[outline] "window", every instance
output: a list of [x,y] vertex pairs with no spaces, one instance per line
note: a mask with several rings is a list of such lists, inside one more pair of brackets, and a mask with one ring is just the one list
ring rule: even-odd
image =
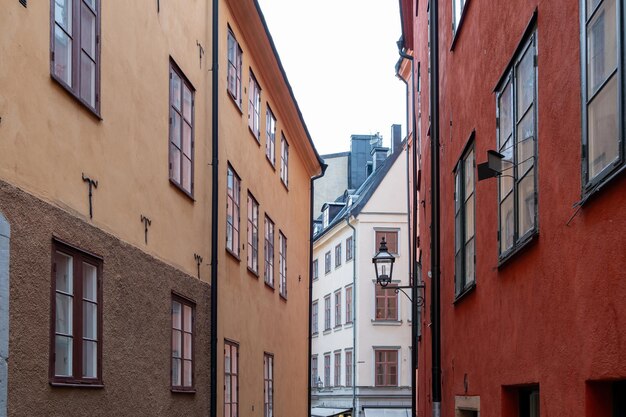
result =
[[318,259],[316,259],[313,261],[312,268],[313,276],[313,280],[317,280],[319,277],[319,272]]
[[339,244],[335,246],[335,268],[341,266],[342,256],[341,244]]
[[172,317],[172,365],[171,385],[173,390],[193,390],[193,335],[195,304],[182,298],[177,296],[173,296],[171,313]]
[[347,262],[353,259],[353,237],[348,237],[346,240],[346,262]]
[[102,350],[102,297],[101,290],[102,260],[65,245],[57,241],[53,241],[53,265],[52,282],[53,294],[51,310],[51,320],[54,325],[51,337],[50,374],[51,382],[65,384],[91,384],[100,385],[102,380],[101,368]]
[[536,91],[535,44],[536,34],[532,35],[513,62],[512,66],[497,93],[497,104],[498,148],[503,157],[503,175],[499,177],[499,252],[502,259],[526,241],[536,232],[537,218],[536,151],[537,144],[536,129]]
[[620,105],[624,99],[623,72],[624,46],[624,16],[616,4],[624,4],[613,0],[588,0],[583,2],[584,16],[582,59],[584,63],[583,68],[583,147],[583,190],[585,194],[592,192],[597,186],[610,179],[612,174],[624,167],[626,143],[625,145],[624,118]]
[[276,124],[276,119],[273,114],[268,103],[266,114],[266,156],[273,167],[275,164],[275,146]]
[[318,314],[319,314],[318,309],[318,302],[316,299],[312,304],[312,334],[314,335],[318,333],[318,319],[319,321]]
[[335,327],[340,327],[342,323],[341,322],[341,291],[339,290],[334,294],[335,304]]
[[282,297],[287,298],[287,239],[280,230],[279,232],[279,269],[280,273],[279,292]]
[[273,355],[266,353],[264,355],[264,417],[273,417],[273,359]]
[[285,186],[288,186],[288,167],[289,149],[289,145],[283,133],[281,136],[281,162],[280,175],[281,179]]
[[238,258],[239,258],[239,239],[240,217],[240,179],[230,165],[228,165],[227,174],[227,220],[226,243],[227,250]]
[[330,273],[331,269],[331,252],[329,251],[325,253],[325,274],[326,274]]
[[225,345],[224,358],[225,362],[224,395],[224,413],[225,417],[239,417],[238,406],[238,380],[239,372],[238,374],[239,345],[233,342],[225,341]]
[[61,84],[83,104],[98,115],[100,110],[100,5],[98,0],[52,0],[51,5],[51,36],[53,40],[51,46],[51,72],[52,78]]
[[265,258],[264,279],[266,284],[273,288],[274,286],[274,231],[275,227],[273,222],[266,214],[265,219],[265,241],[264,248]]
[[375,252],[377,252],[379,248],[381,242],[384,237],[385,239],[389,253],[396,255],[398,254],[398,231],[376,231]]
[[460,295],[463,291],[474,283],[475,279],[475,202],[474,193],[475,189],[474,170],[475,161],[474,158],[474,149],[470,148],[465,153],[457,165],[455,173],[455,191],[454,195],[455,201],[455,295]]
[[312,355],[311,362],[311,386],[313,387],[317,387],[319,377],[318,364],[318,355],[316,354],[317,355]]
[[330,330],[331,328],[331,306],[330,295],[326,295],[324,299],[324,303],[325,311],[324,310],[325,315],[324,320],[325,318],[325,330]]
[[248,207],[248,242],[247,263],[248,269],[258,275],[258,232],[259,224],[258,226],[259,204],[249,192],[247,201]]
[[375,350],[375,386],[398,386],[398,350]]
[[341,386],[341,352],[335,352],[334,357],[335,362],[334,373],[334,386],[338,387]]
[[228,73],[227,75],[228,91],[239,108],[241,108],[242,100],[241,88],[242,80],[242,51],[229,27],[228,36]]
[[350,387],[352,386],[352,376],[353,358],[353,354],[352,350],[346,350],[345,353],[345,364],[346,368],[345,375],[345,386]]
[[531,388],[523,388],[519,390],[519,417],[540,417],[539,391],[539,387],[533,387]]
[[189,195],[193,195],[193,166],[194,130],[193,126],[194,114],[194,89],[174,63],[170,61],[170,92],[169,145],[169,175],[171,181]]
[[376,320],[398,320],[398,300],[397,293],[393,289],[395,285],[391,284],[384,288],[375,284],[375,298]]
[[257,140],[260,141],[260,122],[261,100],[261,90],[257,81],[251,70],[250,69],[249,90],[248,122],[249,127]]
[[453,6],[453,20],[452,25],[453,33],[456,33],[459,27],[464,10],[466,5],[469,0],[452,0]]
[[348,286],[347,288],[346,286],[346,324],[354,322],[353,321],[352,311],[353,303],[353,288],[352,286]]
[[330,357],[330,353],[326,353],[325,355],[324,353],[324,387],[330,387],[330,362],[331,358]]

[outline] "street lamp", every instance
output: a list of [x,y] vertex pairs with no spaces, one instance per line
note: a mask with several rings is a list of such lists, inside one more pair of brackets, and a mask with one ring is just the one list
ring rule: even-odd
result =
[[393,266],[395,261],[395,257],[389,253],[386,243],[385,237],[383,237],[380,243],[380,247],[378,253],[371,259],[375,266],[376,276],[376,282],[382,286],[380,287],[385,287],[391,282],[393,271]]

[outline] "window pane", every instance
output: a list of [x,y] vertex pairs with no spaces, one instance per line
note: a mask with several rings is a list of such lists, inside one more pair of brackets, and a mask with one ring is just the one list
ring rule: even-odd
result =
[[177,358],[181,358],[182,356],[182,332],[179,330],[173,330],[172,333],[172,357]]
[[54,0],[55,6],[55,22],[65,29],[66,32],[72,35],[72,0]]
[[534,164],[534,113],[532,108],[519,124],[517,130],[517,156],[518,172],[517,176],[518,178],[524,175]]
[[189,333],[184,333],[184,358],[187,359],[191,360],[192,358],[192,335]]
[[180,183],[181,179],[181,172],[180,168],[181,160],[180,162],[181,156],[181,152],[174,144],[170,144],[170,165],[171,163],[170,173],[171,177],[175,182]]
[[171,142],[181,149],[181,117],[175,110],[171,110],[170,114],[171,119],[170,138]]
[[182,149],[184,153],[187,157],[191,158],[192,140],[192,129],[190,125],[184,121],[183,126],[183,144]]
[[192,361],[190,360],[185,360],[184,363],[184,377],[183,386],[187,387],[191,387],[192,385]]
[[97,378],[97,342],[89,341],[83,341],[83,377],[92,378]]
[[463,274],[462,268],[463,258],[463,252],[459,251],[455,256],[455,286],[456,294],[459,294],[463,288],[463,278],[462,274]]
[[70,337],[60,336],[58,334],[55,338],[55,376],[72,376],[72,338]]
[[90,6],[94,11],[96,7],[96,0],[83,0],[86,4]]
[[499,143],[501,144],[508,139],[512,132],[513,121],[512,106],[512,84],[509,82],[506,87],[499,99],[499,114],[500,120]]
[[616,19],[616,7],[615,0],[605,0],[603,4],[587,27],[587,57],[588,79],[588,93],[590,97],[612,73],[617,68],[617,42]]
[[229,345],[226,345],[225,348],[225,371],[226,373],[230,373],[231,369],[230,365],[231,361],[231,350]]
[[183,180],[182,184],[183,188],[189,192],[193,191],[192,190],[191,184],[192,170],[192,165],[191,160],[186,157],[183,157]]
[[474,247],[475,243],[475,239],[472,238],[466,245],[465,250],[465,285],[466,285],[474,281],[475,272],[474,269],[475,264],[474,259],[475,249]]
[[81,47],[91,58],[95,60],[96,56],[96,17],[90,9],[85,4],[81,8]]
[[514,235],[514,224],[513,201],[513,193],[511,193],[501,202],[500,215],[500,252],[502,253],[512,247]]
[[83,301],[83,337],[88,339],[97,340],[97,305],[87,301]]
[[69,86],[72,87],[72,40],[65,34],[61,28],[55,25],[54,54],[54,74],[61,80]]
[[[459,166],[459,170],[455,175],[455,212],[459,212],[461,205],[461,187],[460,183],[461,181],[460,168]],[[377,242],[379,241],[378,237],[376,238]]]
[[519,182],[519,196],[518,200],[519,222],[519,235],[521,236],[534,227],[535,209],[534,184],[534,170],[532,170]]
[[90,106],[95,107],[95,87],[96,67],[94,62],[83,52],[81,54],[80,81],[80,97],[87,102]]
[[55,280],[56,284],[56,290],[64,292],[69,294],[73,294],[73,261],[72,257],[66,255],[59,252],[56,252],[55,256],[56,272]]
[[464,237],[466,241],[470,239],[474,236],[475,230],[475,215],[474,211],[475,209],[474,198],[474,194],[465,202],[465,233]]
[[464,166],[463,168],[464,172],[465,186],[465,191],[464,196],[466,200],[469,195],[473,193],[474,187],[474,169],[473,171],[474,158],[473,149],[467,156],[464,162]]
[[191,306],[185,305],[184,308],[184,331],[191,333],[192,331],[192,325],[193,315],[192,313],[193,311]]
[[531,46],[526,52],[520,63],[518,64],[517,71],[516,85],[517,97],[517,119],[521,118],[525,112],[534,100],[534,89],[535,91],[534,82],[534,48]]
[[500,191],[500,197],[502,198],[506,196],[511,190],[513,186],[513,179],[512,177],[514,173],[513,168],[513,148],[512,139],[509,139],[500,150],[500,153],[505,156],[502,161],[503,175],[499,177]]
[[73,316],[72,311],[73,301],[72,297],[63,294],[57,293],[55,306],[56,322],[55,329],[56,333],[67,335],[73,335]]
[[182,329],[181,314],[181,309],[182,311],[181,305],[179,302],[173,301],[172,306],[172,327],[175,329]]
[[190,89],[185,85],[184,87],[183,94],[183,114],[185,119],[190,123],[192,122],[192,93]]
[[173,106],[180,111],[181,109],[181,79],[176,72],[172,71],[171,74],[171,101]]
[[619,157],[619,121],[617,116],[618,102],[618,79],[615,74],[611,80],[594,99],[589,106],[588,111],[588,158],[589,180],[594,177]]
[[84,263],[82,264],[83,272],[83,299],[92,301],[97,303],[97,268],[90,264]]
[[182,374],[181,359],[172,358],[172,386],[181,386],[182,380]]

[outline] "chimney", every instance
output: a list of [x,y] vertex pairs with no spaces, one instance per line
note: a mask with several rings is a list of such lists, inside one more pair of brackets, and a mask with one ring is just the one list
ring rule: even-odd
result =
[[389,148],[378,146],[379,147],[374,147],[371,152],[373,163],[373,172],[377,172],[376,171],[383,163],[387,157],[389,152]]
[[401,125],[399,124],[393,124],[391,127],[391,154],[395,153],[400,147],[401,145],[402,140],[401,131]]

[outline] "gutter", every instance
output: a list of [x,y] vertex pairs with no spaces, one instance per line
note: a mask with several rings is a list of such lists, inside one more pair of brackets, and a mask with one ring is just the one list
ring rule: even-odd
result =
[[312,269],[313,251],[314,225],[313,227],[314,193],[314,181],[324,176],[328,166],[322,162],[321,165],[321,172],[319,175],[311,177],[310,182],[310,202],[309,213],[310,225],[309,248],[309,286],[308,309],[308,360],[307,358],[308,368],[307,373],[308,379],[307,384],[308,390],[307,402],[308,406],[307,415],[311,417],[311,406],[312,384],[311,366],[312,346],[312,322],[311,311],[313,292],[313,273]]
[[346,219],[346,224],[351,228],[353,233],[352,244],[353,279],[352,296],[352,319],[353,341],[352,368],[352,401],[353,417],[358,415],[356,403],[356,369],[357,359],[356,355],[357,353],[356,346],[357,340],[356,333],[357,325],[356,302],[357,298],[356,284],[357,286],[356,277],[356,267],[357,263],[356,244],[356,229],[350,222],[351,212],[348,212]]
[[212,154],[211,209],[211,302],[210,375],[210,417],[217,417],[217,362],[218,342],[217,338],[218,332],[218,210],[218,196],[219,160],[218,156],[219,132],[218,105],[219,77],[219,1],[212,1],[212,65],[211,69],[212,79],[212,114],[211,118],[212,142],[211,150]]

